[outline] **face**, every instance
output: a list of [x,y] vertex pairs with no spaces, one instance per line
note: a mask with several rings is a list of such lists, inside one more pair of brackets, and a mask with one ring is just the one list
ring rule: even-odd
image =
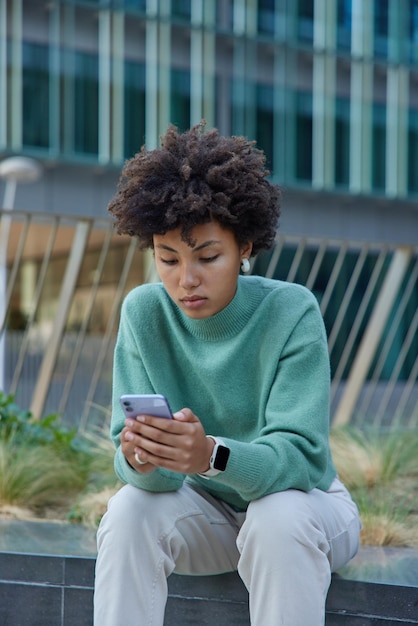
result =
[[234,297],[242,258],[250,256],[252,245],[249,243],[241,247],[237,243],[233,232],[224,228],[215,221],[194,227],[191,233],[192,247],[182,240],[179,228],[169,231],[164,235],[154,235],[154,249],[157,270],[167,292],[174,302],[191,318],[202,319],[213,315],[225,308]]

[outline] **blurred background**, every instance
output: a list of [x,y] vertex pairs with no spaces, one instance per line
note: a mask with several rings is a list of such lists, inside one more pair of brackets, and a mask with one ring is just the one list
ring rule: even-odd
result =
[[0,0],[0,389],[38,416],[59,412],[68,423],[83,430],[104,420],[110,406],[113,351],[121,301],[129,288],[155,278],[151,254],[138,251],[136,242],[116,235],[106,211],[124,162],[144,145],[153,149],[170,122],[184,130],[204,118],[208,127],[217,127],[221,133],[245,135],[265,151],[272,181],[283,185],[283,214],[275,249],[258,257],[251,271],[305,284],[317,295],[327,328],[332,369],[332,423],[371,424],[381,428],[417,428],[418,417],[418,0]]

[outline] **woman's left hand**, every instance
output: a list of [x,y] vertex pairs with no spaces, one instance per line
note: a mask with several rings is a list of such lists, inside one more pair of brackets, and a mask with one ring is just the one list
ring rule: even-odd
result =
[[124,437],[135,444],[135,452],[142,462],[173,471],[186,474],[194,474],[203,472],[209,469],[209,461],[215,443],[211,438],[207,438],[201,422],[190,409],[185,408],[173,415],[174,419],[159,418],[147,415],[138,415],[136,419],[128,418],[125,423],[126,429]]

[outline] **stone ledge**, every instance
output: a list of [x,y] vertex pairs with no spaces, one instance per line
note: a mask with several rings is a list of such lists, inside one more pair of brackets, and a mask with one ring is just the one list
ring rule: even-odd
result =
[[[8,626],[92,626],[92,606],[95,558],[0,552],[0,625]],[[195,626],[249,626],[247,591],[236,573],[217,576],[171,576],[169,580],[169,596],[166,614],[165,626],[184,626],[188,624]],[[327,601],[327,626],[393,626],[418,624],[418,587],[364,582],[344,579],[337,575],[333,578]]]

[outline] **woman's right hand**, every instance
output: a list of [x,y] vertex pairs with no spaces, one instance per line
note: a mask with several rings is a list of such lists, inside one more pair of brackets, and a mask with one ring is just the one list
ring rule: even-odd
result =
[[135,432],[130,426],[125,426],[121,432],[120,438],[122,451],[129,465],[138,472],[144,474],[152,473],[157,468],[150,463],[139,463],[135,455],[138,455],[139,450],[138,449],[135,442],[136,437]]

